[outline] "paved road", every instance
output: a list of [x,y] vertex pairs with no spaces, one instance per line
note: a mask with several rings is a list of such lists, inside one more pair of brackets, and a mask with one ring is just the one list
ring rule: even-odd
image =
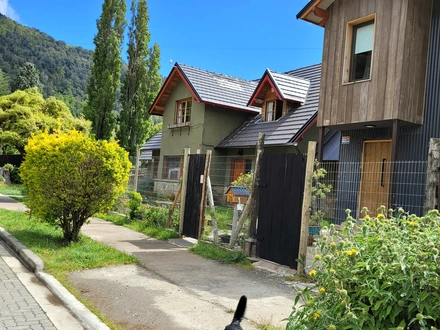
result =
[[17,276],[13,269],[15,267],[13,264],[15,258],[9,253],[0,240],[0,329],[5,329],[9,330],[16,329],[31,329],[35,330],[39,329],[52,330],[58,329],[53,324],[37,302]]
[[[49,290],[49,289],[38,280],[34,273],[28,270],[15,255],[11,251],[4,242],[0,238],[0,330],[22,330],[26,329],[33,330],[80,330],[85,328],[70,313]],[[11,210],[22,211],[26,210],[24,205],[6,196],[0,195],[0,207]]]

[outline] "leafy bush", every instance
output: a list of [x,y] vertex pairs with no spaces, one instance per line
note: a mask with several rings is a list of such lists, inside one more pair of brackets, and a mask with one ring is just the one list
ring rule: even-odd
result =
[[133,191],[129,192],[129,197],[128,206],[130,210],[129,212],[129,216],[130,220],[139,219],[141,215],[142,196],[137,192]]
[[253,177],[254,173],[255,172],[251,171],[250,172],[245,174],[241,174],[237,179],[232,182],[231,181],[231,186],[236,186],[245,187],[247,188],[249,192],[251,192],[252,186]]
[[28,197],[27,205],[31,210],[33,215],[62,228],[65,240],[69,242],[78,240],[78,235],[81,227],[87,219],[95,213],[109,209],[114,201],[125,189],[129,176],[130,164],[127,153],[115,142],[99,141],[86,137],[76,130],[69,133],[58,132],[54,134],[43,133],[32,137],[25,148],[26,152],[26,158],[20,169],[23,185]]
[[[287,329],[293,330],[300,329],[392,329],[396,330],[435,329],[440,328],[440,274],[438,241],[440,241],[440,214],[438,210],[430,211],[424,218],[406,213],[401,209],[397,210],[395,218],[393,210],[389,211],[387,216],[383,206],[381,212],[376,218],[371,218],[367,215],[357,223],[349,214],[341,232],[335,232],[331,224],[331,237],[324,236],[315,244],[320,251],[315,257],[314,267],[309,274],[316,280],[314,288],[298,292],[294,310],[289,318]],[[298,306],[299,300],[303,300],[303,306]]]
[[[169,212],[169,207],[161,207],[146,205],[148,206],[143,206],[142,213],[142,218],[146,224],[146,225],[151,226],[155,226],[165,228],[166,222],[168,218]],[[180,217],[179,212],[175,211],[172,216],[171,228],[177,231],[179,228],[179,223]]]
[[8,163],[3,166],[3,167],[9,170],[11,183],[14,184],[21,184],[22,182],[19,173],[19,169],[18,167]]

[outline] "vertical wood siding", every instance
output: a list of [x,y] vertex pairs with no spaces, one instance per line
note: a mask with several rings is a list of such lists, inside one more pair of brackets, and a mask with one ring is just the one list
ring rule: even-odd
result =
[[[398,119],[412,123],[423,124],[423,110],[429,35],[431,6],[432,0],[338,0],[329,8],[331,18],[326,24],[325,31],[322,78],[318,120],[318,126],[330,126]],[[376,13],[375,36],[371,73],[371,79],[363,82],[344,84],[343,77],[346,31],[348,22],[367,16]]]

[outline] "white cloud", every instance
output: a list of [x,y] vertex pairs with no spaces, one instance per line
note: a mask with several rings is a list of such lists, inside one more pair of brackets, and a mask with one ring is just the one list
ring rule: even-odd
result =
[[17,13],[11,6],[8,2],[10,0],[0,0],[0,13],[18,22],[19,20],[19,16]]

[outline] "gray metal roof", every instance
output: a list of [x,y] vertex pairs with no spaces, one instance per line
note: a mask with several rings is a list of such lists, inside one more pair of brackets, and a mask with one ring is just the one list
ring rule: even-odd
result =
[[259,132],[264,132],[266,136],[265,139],[265,145],[284,145],[293,141],[302,134],[305,128],[313,122],[317,115],[319,100],[321,69],[321,64],[318,64],[286,72],[285,74],[294,77],[310,81],[310,85],[305,102],[289,112],[276,121],[266,122],[262,122],[262,116],[258,115],[252,119],[245,122],[217,145],[218,148],[227,148],[236,147],[240,148],[255,147],[258,137]]
[[247,103],[252,95],[258,83],[258,82],[245,80],[204,70],[181,64],[176,63],[176,65],[180,70],[199,97],[201,102],[209,103],[217,105],[235,108],[255,113],[259,113],[261,109],[257,107],[247,106]]
[[162,130],[161,130],[148,140],[146,142],[140,149],[141,152],[143,152],[147,150],[158,150],[161,148]]
[[310,81],[306,79],[299,78],[291,75],[281,73],[273,72],[268,69],[267,72],[272,78],[278,89],[282,95],[283,99],[304,103],[306,99],[310,85]]
[[226,193],[230,190],[232,190],[233,194],[236,196],[249,196],[249,192],[247,188],[242,186],[230,186]]
[[152,155],[153,151],[151,150],[142,150],[139,158],[140,161],[144,161],[151,160],[153,159]]

